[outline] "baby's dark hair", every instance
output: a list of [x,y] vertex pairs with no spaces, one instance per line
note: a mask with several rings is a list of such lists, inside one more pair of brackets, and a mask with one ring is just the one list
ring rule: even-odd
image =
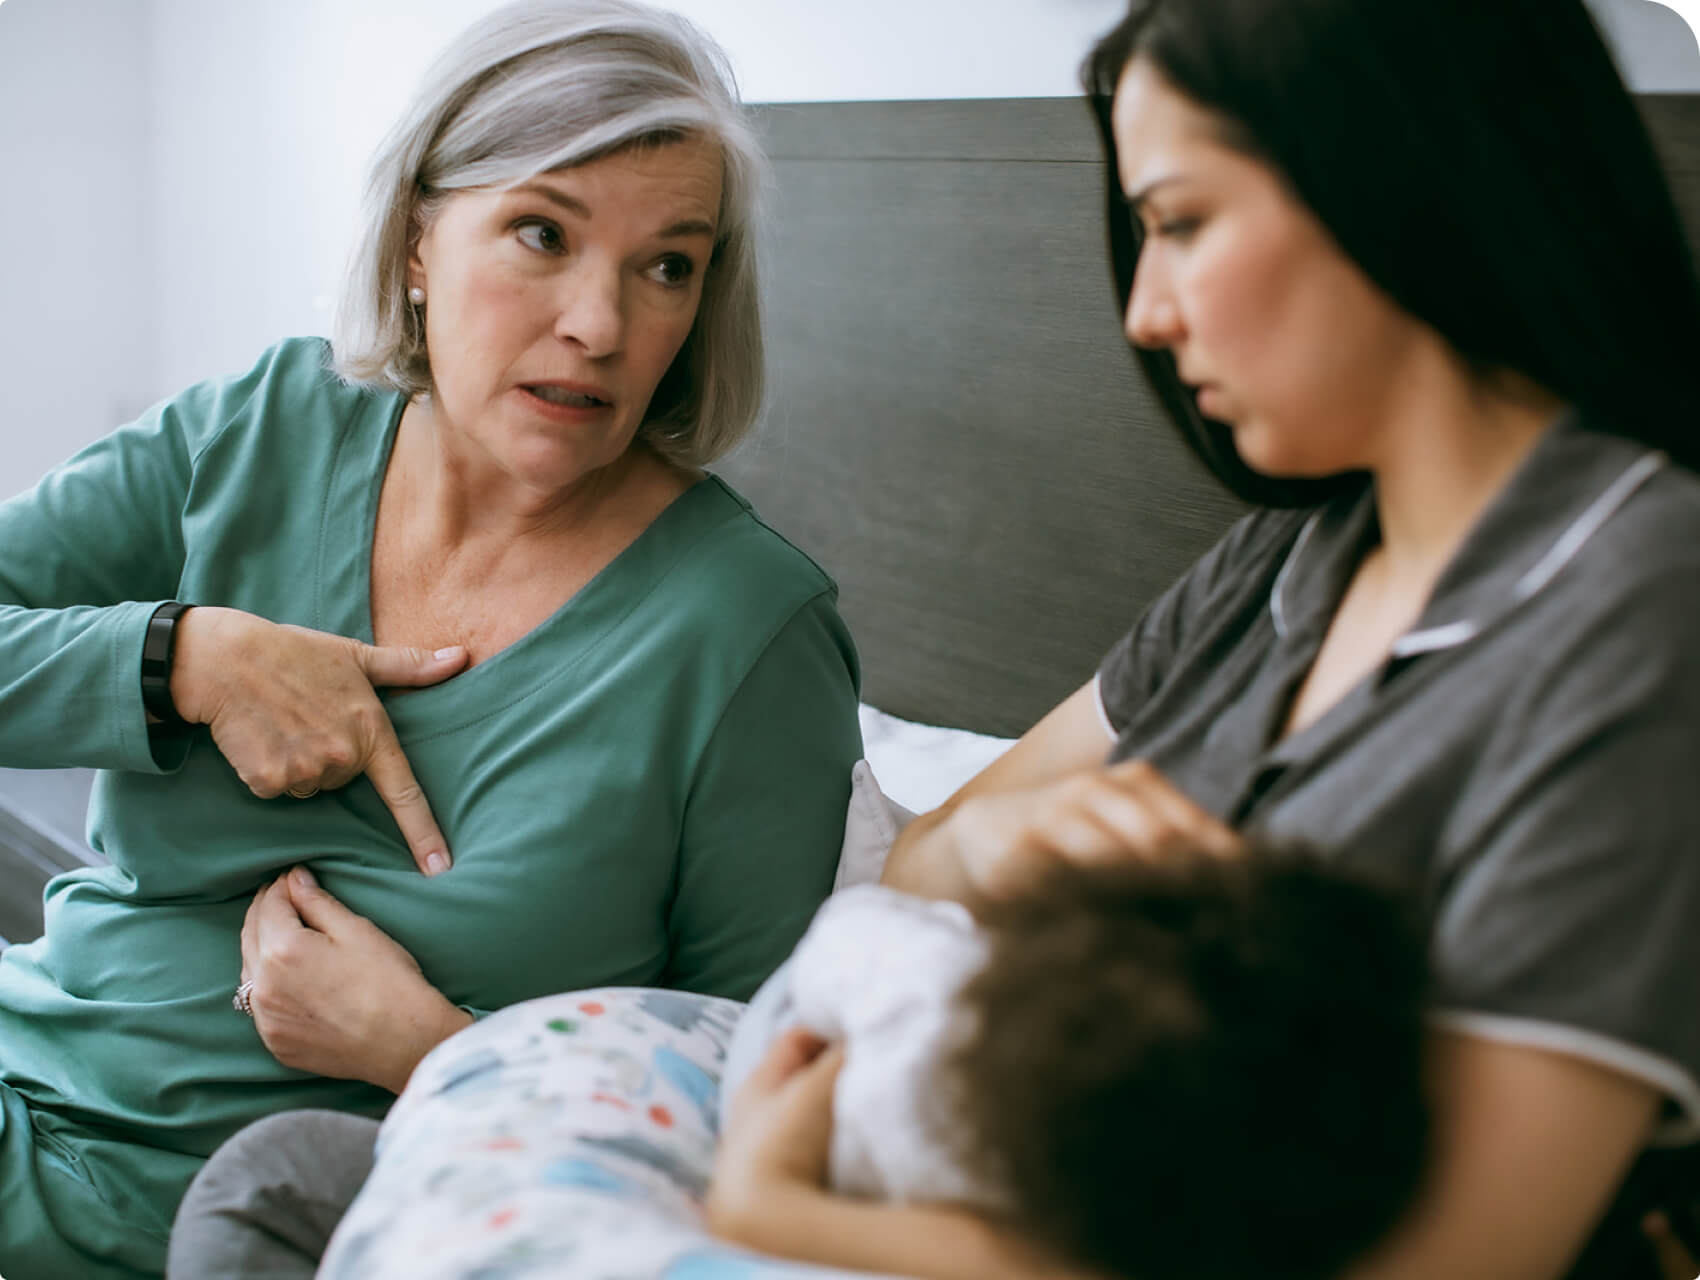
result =
[[1058,868],[1035,893],[982,912],[991,940],[990,959],[962,991],[972,1030],[944,1064],[945,1124],[962,1159],[1012,1199],[1012,1225],[1039,1246],[1074,1264],[1138,1280],[1316,1280],[1335,1275],[1384,1236],[1415,1195],[1427,1151],[1428,1121],[1422,1063],[1425,950],[1414,916],[1389,892],[1302,853],[1258,848],[1231,860],[1198,853],[1116,868]]

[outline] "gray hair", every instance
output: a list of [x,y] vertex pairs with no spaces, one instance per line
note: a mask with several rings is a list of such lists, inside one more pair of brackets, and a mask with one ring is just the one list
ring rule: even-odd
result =
[[471,25],[433,65],[405,114],[378,148],[368,178],[362,221],[333,329],[334,367],[348,381],[419,395],[431,390],[431,373],[421,317],[406,298],[408,260],[418,234],[453,190],[476,187],[509,187],[628,148],[700,136],[716,141],[723,156],[723,186],[716,241],[691,332],[656,391],[638,436],[660,455],[680,465],[703,465],[731,449],[753,424],[761,403],[764,369],[754,236],[767,164],[739,103],[729,62],[716,44],[681,16],[626,0],[517,0]]

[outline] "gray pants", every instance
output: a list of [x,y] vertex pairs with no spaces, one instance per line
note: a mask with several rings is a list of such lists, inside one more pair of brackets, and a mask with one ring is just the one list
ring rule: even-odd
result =
[[176,1215],[169,1246],[167,1275],[172,1280],[251,1277],[279,1280],[312,1277],[334,1229],[370,1173],[379,1122],[334,1111],[299,1110],[274,1115],[244,1128],[221,1146],[194,1179]]

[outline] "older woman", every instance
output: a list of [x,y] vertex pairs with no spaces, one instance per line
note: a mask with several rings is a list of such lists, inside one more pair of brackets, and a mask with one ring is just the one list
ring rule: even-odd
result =
[[702,467],[738,441],[758,408],[761,362],[751,221],[761,166],[717,51],[682,20],[618,0],[529,0],[481,20],[444,56],[376,158],[360,245],[333,343],[288,340],[240,376],[195,387],[83,452],[0,513],[0,761],[12,766],[100,766],[90,837],[112,864],[59,878],[48,889],[46,937],[0,958],[0,1272],[12,1277],[157,1275],[177,1198],[210,1150],[252,1118],[304,1105],[378,1116],[427,1050],[482,1011],[567,986],[642,982],[745,997],[787,951],[830,886],[857,742],[855,657],[826,576]]
[[[1317,843],[1342,862],[1399,877],[1430,928],[1434,1008],[1429,1050],[1440,1128],[1427,1191],[1407,1221],[1350,1273],[1363,1278],[1632,1276],[1654,1265],[1634,1228],[1672,1148],[1700,1156],[1700,928],[1700,810],[1692,775],[1700,750],[1700,436],[1693,354],[1700,346],[1700,287],[1648,137],[1580,0],[1136,0],[1087,65],[1109,147],[1112,224],[1128,339],[1141,349],[1173,416],[1226,483],[1261,506],[1147,612],[1091,680],[943,807],[906,828],[885,871],[888,884],[971,903],[1019,894],[1052,861],[1107,862],[1201,842],[1236,857],[1242,831]],[[712,1206],[719,1227],[750,1244],[817,1260],[928,1277],[1035,1274],[1047,1270],[963,1214],[853,1202],[822,1190],[834,1056],[808,1063],[783,1042],[728,1127]],[[1191,1275],[1285,1274],[1274,1258],[1246,1257],[1234,1205],[1220,1202],[1222,1232],[1199,1243]],[[1179,1167],[1127,1168],[1126,1195],[1157,1184],[1210,1187],[1208,1149]]]

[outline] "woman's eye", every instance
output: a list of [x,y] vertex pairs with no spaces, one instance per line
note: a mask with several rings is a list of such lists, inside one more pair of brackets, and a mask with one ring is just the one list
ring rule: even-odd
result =
[[1198,230],[1202,220],[1197,218],[1177,218],[1157,221],[1152,227],[1149,234],[1175,240],[1183,240],[1191,236]]
[[565,251],[565,243],[559,228],[552,223],[542,220],[527,220],[517,226],[516,233],[521,243],[534,250],[549,254],[559,254]]
[[649,270],[648,275],[658,283],[675,288],[682,287],[689,282],[695,271],[695,265],[691,259],[681,254],[669,254],[657,261]]

